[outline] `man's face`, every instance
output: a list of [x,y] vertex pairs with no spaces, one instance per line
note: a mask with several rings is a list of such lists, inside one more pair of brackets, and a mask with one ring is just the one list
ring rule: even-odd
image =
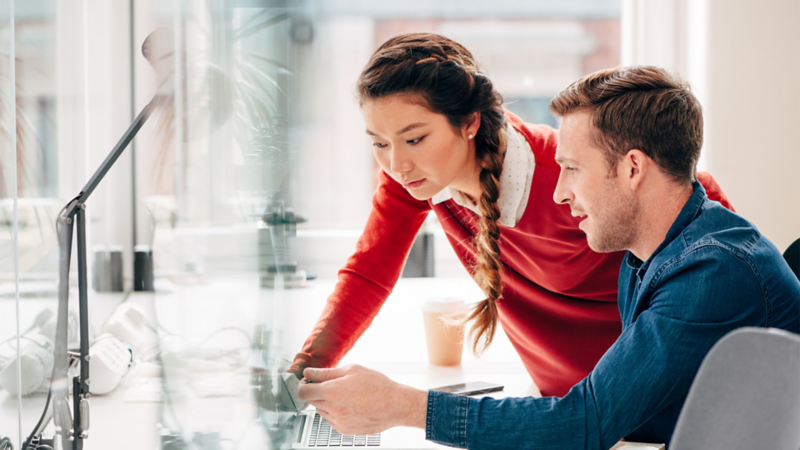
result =
[[556,203],[569,205],[574,216],[583,218],[579,224],[579,228],[586,233],[588,243],[591,249],[597,252],[610,252],[630,249],[637,237],[637,224],[636,219],[639,214],[639,203],[626,186],[627,174],[622,163],[610,172],[604,154],[592,138],[593,125],[590,124],[590,112],[579,110],[566,115],[562,121],[558,148],[556,154],[556,160],[561,168],[559,179],[553,196]]

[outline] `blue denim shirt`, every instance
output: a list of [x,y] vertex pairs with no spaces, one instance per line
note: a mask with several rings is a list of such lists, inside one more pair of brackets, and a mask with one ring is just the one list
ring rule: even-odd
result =
[[694,191],[660,245],[647,261],[643,262],[629,252],[621,265],[618,299],[623,328],[620,336],[587,377],[572,388],[564,397],[479,399],[433,391],[429,391],[426,422],[426,439],[447,445],[472,449],[608,449],[622,438],[634,441],[668,443],[694,377],[704,357],[713,345],[728,332],[743,326],[775,327],[800,333],[800,284],[772,243],[749,222],[707,198],[702,186],[695,181]]

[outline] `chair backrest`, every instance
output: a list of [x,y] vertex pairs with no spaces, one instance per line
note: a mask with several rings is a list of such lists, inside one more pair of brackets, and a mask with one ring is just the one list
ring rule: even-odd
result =
[[783,254],[783,256],[789,266],[796,276],[800,279],[800,238],[792,243]]
[[743,328],[728,334],[714,346],[704,360],[693,383],[678,421],[669,450],[755,449],[788,450],[800,450],[800,336],[778,329]]

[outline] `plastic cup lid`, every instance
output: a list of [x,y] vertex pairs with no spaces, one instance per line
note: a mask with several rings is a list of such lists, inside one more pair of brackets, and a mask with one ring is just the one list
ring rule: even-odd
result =
[[422,306],[423,311],[432,312],[452,312],[464,309],[465,303],[462,299],[442,298],[437,298],[433,299],[428,299]]

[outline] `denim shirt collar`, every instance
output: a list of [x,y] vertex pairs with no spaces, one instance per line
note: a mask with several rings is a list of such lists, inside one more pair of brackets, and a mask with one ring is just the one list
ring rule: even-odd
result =
[[671,226],[664,239],[647,261],[643,262],[632,253],[628,251],[624,261],[631,269],[635,270],[638,278],[641,281],[644,277],[650,264],[657,255],[667,246],[683,233],[684,230],[694,221],[707,197],[704,187],[696,180],[693,182],[693,193],[683,207],[676,219]]

